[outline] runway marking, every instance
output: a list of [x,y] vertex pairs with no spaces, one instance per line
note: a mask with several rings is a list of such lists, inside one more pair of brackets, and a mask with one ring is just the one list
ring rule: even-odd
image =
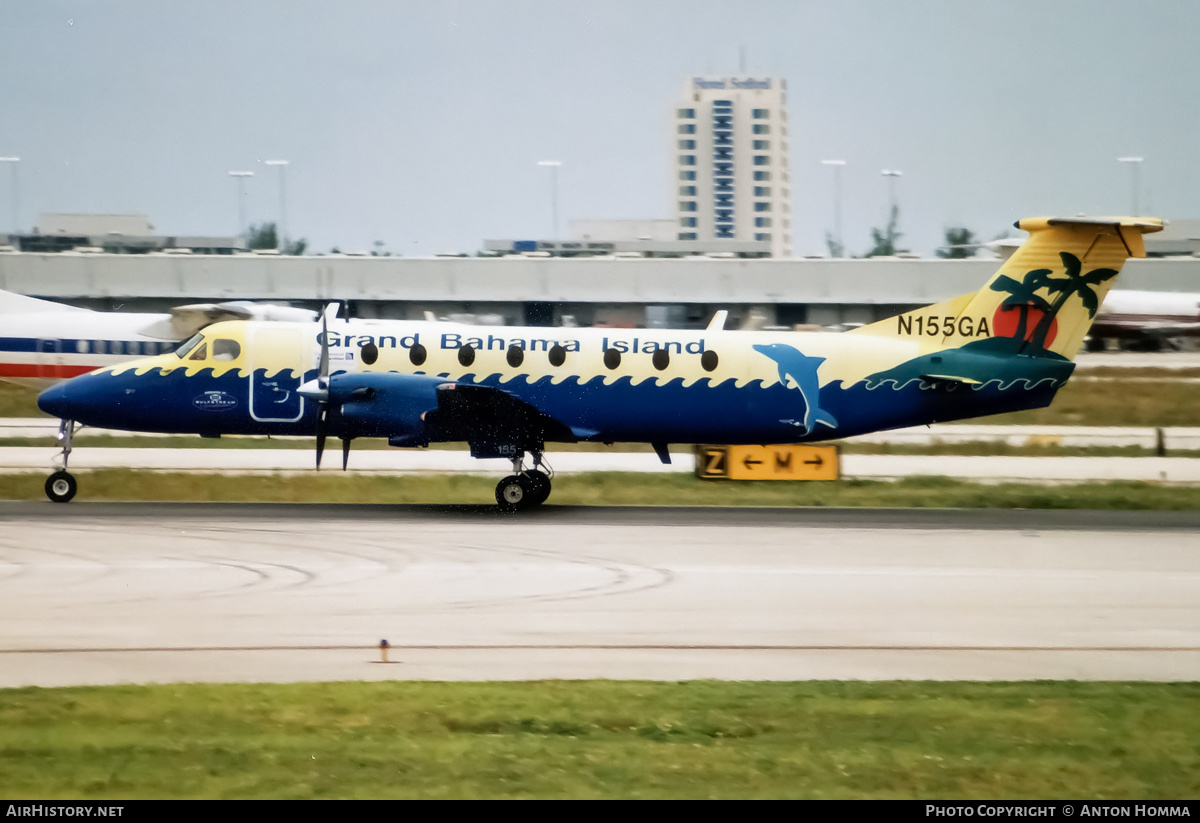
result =
[[[913,651],[968,652],[1200,652],[1200,647],[1176,646],[1151,647],[1115,646],[992,646],[880,645],[769,645],[671,644],[449,644],[412,645],[389,644],[389,651],[458,651],[599,650],[633,650],[758,651]],[[378,651],[378,644],[365,645],[309,645],[150,647],[0,649],[0,655],[33,654],[207,652],[252,651]]]

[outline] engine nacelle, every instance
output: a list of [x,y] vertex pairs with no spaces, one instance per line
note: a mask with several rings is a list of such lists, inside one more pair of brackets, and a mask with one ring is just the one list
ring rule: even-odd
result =
[[438,406],[438,387],[454,383],[441,377],[390,372],[337,373],[329,378],[329,400],[331,409],[330,432],[341,437],[380,437],[395,438],[405,445],[421,445],[425,443],[425,414]]

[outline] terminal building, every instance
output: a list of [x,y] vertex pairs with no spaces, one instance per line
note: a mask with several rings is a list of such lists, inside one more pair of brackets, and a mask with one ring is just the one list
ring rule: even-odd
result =
[[[754,259],[706,257],[528,257],[524,256],[432,258],[194,254],[79,254],[0,253],[0,289],[97,309],[160,312],[181,304],[240,299],[281,302],[316,310],[332,300],[345,303],[348,316],[422,319],[427,313],[456,321],[535,326],[563,325],[666,328],[704,328],[716,310],[729,310],[728,328],[780,328],[844,326],[869,322],[979,289],[1000,264],[999,259]],[[1119,288],[1173,292],[1196,292],[1200,283],[1200,258],[1187,255],[1128,261],[1121,276]]]
[[86,214],[52,213],[40,215],[36,229],[27,234],[0,235],[0,250],[34,253],[48,253],[65,252],[77,254],[144,254],[157,253],[234,254],[249,252],[245,237],[188,236],[165,236],[155,234],[153,226],[144,215],[128,214]]

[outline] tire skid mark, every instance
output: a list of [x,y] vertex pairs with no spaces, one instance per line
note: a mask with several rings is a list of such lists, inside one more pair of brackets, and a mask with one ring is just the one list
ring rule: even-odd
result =
[[[465,610],[490,607],[512,603],[529,603],[571,600],[626,594],[658,588],[672,583],[676,577],[670,570],[617,561],[611,559],[585,555],[571,554],[556,550],[506,546],[484,546],[468,544],[457,544],[457,548],[485,554],[509,553],[532,558],[564,561],[571,565],[581,565],[589,569],[598,569],[610,575],[610,581],[561,592],[515,595],[504,597],[451,601],[446,602],[442,607]],[[642,583],[636,582],[636,571],[647,572],[654,576],[653,580]]]

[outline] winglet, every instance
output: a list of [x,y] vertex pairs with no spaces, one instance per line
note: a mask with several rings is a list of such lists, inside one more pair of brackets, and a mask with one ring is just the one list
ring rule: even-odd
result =
[[707,331],[719,331],[723,330],[728,316],[728,310],[718,310],[715,314],[706,328]]

